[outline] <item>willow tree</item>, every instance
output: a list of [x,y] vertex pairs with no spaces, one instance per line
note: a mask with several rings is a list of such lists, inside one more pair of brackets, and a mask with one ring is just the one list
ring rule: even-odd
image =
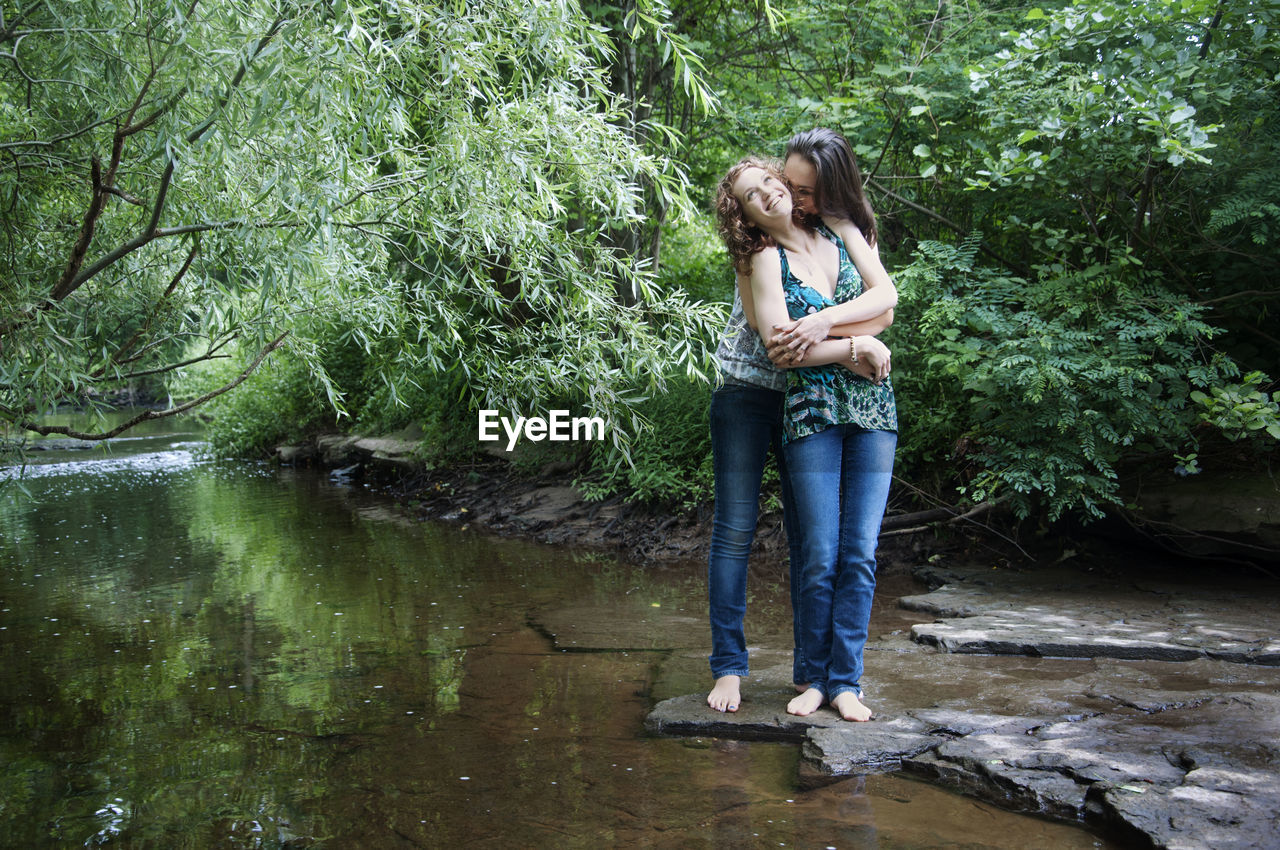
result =
[[[269,356],[303,360],[341,409],[342,393],[325,373],[320,340],[340,338],[371,353],[392,393],[426,375],[459,374],[480,404],[524,410],[565,394],[581,399],[591,414],[625,422],[631,401],[672,366],[696,370],[701,356],[693,339],[707,315],[677,293],[657,293],[643,264],[607,245],[599,234],[636,222],[644,185],[678,207],[687,205],[683,180],[668,160],[642,150],[622,127],[626,106],[606,84],[612,46],[570,0],[356,4],[294,0],[77,0],[0,4],[0,421],[38,432],[104,439],[131,425],[85,433],[39,424],[37,415],[63,402],[82,402],[132,379],[168,375],[213,358],[239,359],[232,377],[194,399],[141,415],[149,419],[179,413],[232,388]],[[636,303],[619,304],[617,291],[638,292]],[[664,37],[658,26],[636,36]]]

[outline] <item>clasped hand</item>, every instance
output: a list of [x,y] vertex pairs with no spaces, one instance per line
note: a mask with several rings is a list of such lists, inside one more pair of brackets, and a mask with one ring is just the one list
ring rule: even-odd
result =
[[[832,324],[818,313],[814,313],[784,325],[774,325],[775,333],[765,340],[768,356],[775,365],[784,368],[797,366],[803,363],[813,345],[826,339]],[[873,336],[858,336],[853,338],[852,348],[857,354],[857,362],[851,363],[847,360],[840,362],[855,373],[877,384],[883,381],[891,372],[891,351],[885,344]]]

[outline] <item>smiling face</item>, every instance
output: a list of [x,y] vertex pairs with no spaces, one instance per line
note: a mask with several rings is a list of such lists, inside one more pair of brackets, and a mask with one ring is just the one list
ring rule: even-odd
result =
[[771,171],[753,166],[743,170],[733,182],[732,192],[742,207],[744,216],[747,221],[767,230],[771,225],[789,219],[792,212],[792,201],[790,193],[783,181]]
[[783,172],[793,189],[795,206],[803,213],[807,215],[816,215],[817,211],[814,199],[814,194],[817,181],[817,172],[815,168],[808,160],[801,156],[793,154],[785,162]]

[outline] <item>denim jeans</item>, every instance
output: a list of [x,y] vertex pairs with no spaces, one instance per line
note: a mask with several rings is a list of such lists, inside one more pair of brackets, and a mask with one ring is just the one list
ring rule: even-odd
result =
[[750,674],[743,626],[746,604],[747,563],[756,528],[761,480],[770,447],[777,457],[782,485],[784,521],[790,552],[794,651],[793,676],[801,682],[800,630],[794,616],[798,610],[798,587],[799,541],[794,520],[794,498],[781,447],[782,392],[730,383],[713,392],[710,408],[710,425],[714,472],[715,504],[708,565],[709,613],[712,638],[711,669],[713,677]]
[[801,651],[806,664],[804,677],[831,699],[848,690],[861,695],[860,679],[875,585],[875,552],[890,485],[897,438],[895,432],[866,430],[854,425],[836,425],[787,444],[785,452],[795,498],[796,524],[806,529],[801,542],[800,593]]

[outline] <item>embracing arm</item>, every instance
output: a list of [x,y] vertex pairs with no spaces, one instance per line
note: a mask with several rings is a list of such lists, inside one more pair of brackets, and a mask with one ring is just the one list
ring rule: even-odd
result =
[[893,323],[893,309],[897,303],[897,291],[882,264],[877,249],[867,243],[860,230],[848,219],[825,218],[824,222],[844,242],[846,250],[862,277],[864,291],[858,297],[793,322],[789,321],[775,326],[776,333],[767,341],[770,346],[783,343],[780,336],[789,335],[784,343],[791,349],[803,348],[809,349],[828,336],[850,336],[879,333]]
[[[879,381],[887,375],[889,370],[889,349],[872,336],[854,336],[852,344],[849,339],[824,339],[809,348],[804,363],[772,361],[781,368],[839,364],[870,380]],[[755,255],[750,280],[739,280],[740,285],[747,284],[742,291],[742,298],[748,321],[754,320],[758,327],[768,327],[782,324],[790,321],[781,286],[781,265],[777,252],[766,250]],[[855,349],[858,355],[856,362],[853,356]]]

